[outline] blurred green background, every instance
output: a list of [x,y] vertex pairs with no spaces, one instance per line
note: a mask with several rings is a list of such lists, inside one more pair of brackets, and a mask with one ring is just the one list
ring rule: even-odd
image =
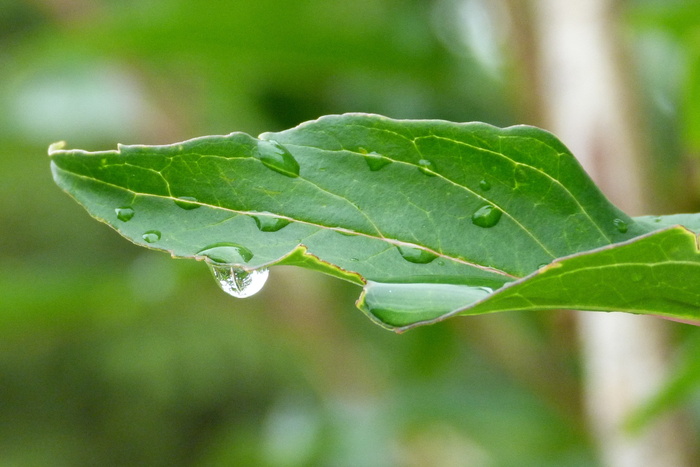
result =
[[[589,466],[597,463],[581,405],[581,370],[571,312],[505,314],[458,319],[398,336],[378,328],[353,307],[359,288],[298,269],[274,268],[265,290],[251,299],[235,300],[218,289],[204,264],[178,260],[131,245],[109,228],[93,220],[52,182],[46,150],[50,143],[67,139],[69,148],[112,149],[119,143],[165,144],[207,134],[277,131],[328,113],[375,112],[397,118],[438,118],[459,121],[481,120],[500,126],[541,121],[523,57],[518,57],[509,32],[521,18],[508,16],[507,3],[472,0],[199,0],[0,0],[0,427],[0,466],[164,465],[359,466]],[[622,25],[631,53],[634,84],[651,128],[659,196],[670,209],[700,210],[692,162],[700,151],[700,6],[697,1],[626,1]],[[674,324],[674,380],[648,411],[650,417],[671,407],[682,407],[695,431],[700,424],[699,360],[700,334],[696,328]]]

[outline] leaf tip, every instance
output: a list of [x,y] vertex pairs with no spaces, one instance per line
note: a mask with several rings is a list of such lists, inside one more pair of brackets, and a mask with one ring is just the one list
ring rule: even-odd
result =
[[53,143],[49,145],[48,151],[48,155],[51,156],[58,152],[64,150],[67,144],[66,141],[59,141]]

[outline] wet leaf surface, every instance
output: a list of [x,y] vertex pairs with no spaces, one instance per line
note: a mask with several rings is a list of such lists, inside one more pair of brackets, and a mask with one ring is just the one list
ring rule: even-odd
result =
[[173,257],[194,258],[234,266],[243,273],[280,264],[295,265],[320,271],[365,286],[358,306],[383,326],[400,330],[457,315],[500,311],[564,308],[651,313],[684,318],[700,316],[700,281],[696,235],[690,230],[700,226],[697,215],[631,218],[612,205],[600,192],[564,145],[546,131],[522,125],[502,129],[481,123],[455,123],[431,120],[394,120],[375,115],[351,114],[323,117],[279,133],[263,133],[258,139],[243,133],[198,138],[166,146],[120,146],[118,150],[92,153],[53,146],[50,150],[54,180],[96,218],[138,245],[169,252]]

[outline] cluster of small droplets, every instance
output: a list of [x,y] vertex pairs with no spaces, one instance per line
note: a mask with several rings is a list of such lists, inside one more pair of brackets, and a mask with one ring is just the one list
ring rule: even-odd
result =
[[[262,289],[268,277],[269,272],[267,268],[250,269],[241,266],[252,259],[253,253],[248,249],[240,245],[231,243],[219,243],[207,247],[198,252],[197,256],[204,256],[211,271],[221,289],[233,296],[239,298],[251,297]],[[292,178],[299,177],[300,166],[291,153],[281,144],[272,140],[260,140],[257,144],[256,156],[264,166],[282,175]],[[474,212],[471,219],[474,225],[485,228],[494,227],[499,221],[503,211],[489,204],[481,207]],[[291,220],[266,213],[252,216],[258,229],[262,232],[275,232],[290,224]],[[398,251],[406,261],[417,264],[426,264],[435,260],[438,255],[424,249],[410,246],[399,246]],[[370,171],[378,171],[392,163],[391,159],[374,152],[368,152],[360,147]],[[185,210],[193,210],[203,206],[195,197],[182,196],[174,199],[176,205]],[[417,166],[421,173],[431,177],[437,175],[437,166],[430,159],[420,159]],[[128,222],[134,217],[135,211],[130,205],[115,209],[117,219],[122,222]],[[161,231],[150,230],[143,233],[142,238],[146,243],[155,243],[161,240]],[[490,190],[491,183],[483,179],[479,184],[479,188],[484,191]],[[622,232],[627,227],[619,218],[615,225]]]

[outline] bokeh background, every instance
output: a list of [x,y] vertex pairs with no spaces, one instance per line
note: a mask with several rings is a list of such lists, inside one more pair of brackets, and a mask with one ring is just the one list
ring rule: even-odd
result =
[[[328,113],[374,112],[397,118],[438,118],[459,121],[479,120],[502,126],[520,123],[544,124],[525,35],[536,29],[521,2],[473,0],[24,0],[0,0],[0,466],[260,466],[565,466],[598,466],[599,458],[583,411],[581,361],[572,312],[510,314],[455,319],[398,336],[378,328],[353,307],[359,288],[299,269],[273,268],[267,287],[255,297],[238,301],[219,291],[205,265],[137,247],[89,216],[53,184],[46,153],[49,143],[65,139],[71,149],[112,150],[119,143],[165,144],[207,134],[278,131]],[[628,81],[647,125],[656,200],[669,212],[700,211],[696,157],[700,154],[700,5],[697,1],[633,0],[619,3],[618,26],[627,54]],[[700,424],[700,331],[692,326],[671,324],[670,379],[635,417],[637,428],[670,409],[680,409],[686,422],[686,435],[696,438]]]

